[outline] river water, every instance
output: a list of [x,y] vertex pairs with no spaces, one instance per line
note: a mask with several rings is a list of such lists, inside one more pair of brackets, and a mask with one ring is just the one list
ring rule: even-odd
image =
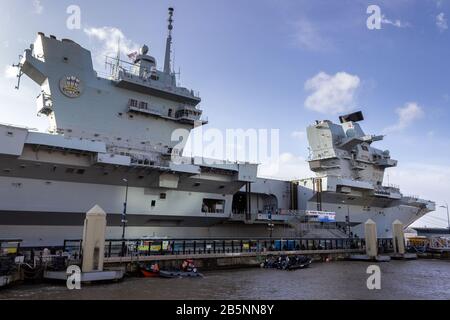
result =
[[94,285],[85,285],[79,290],[70,291],[62,284],[22,285],[0,290],[0,299],[75,299],[79,300],[108,299],[157,299],[195,300],[262,299],[450,299],[450,261],[436,260],[416,260],[412,261],[394,261],[378,264],[381,269],[381,290],[367,290],[366,280],[370,276],[366,273],[369,263],[347,261],[323,263],[313,263],[309,269],[290,271],[263,269],[243,269],[220,271],[207,271],[204,278],[180,279],[145,278],[129,278],[117,283]]

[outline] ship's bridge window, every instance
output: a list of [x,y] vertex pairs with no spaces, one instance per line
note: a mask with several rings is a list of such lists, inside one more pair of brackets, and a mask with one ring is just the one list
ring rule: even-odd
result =
[[367,151],[369,151],[368,147],[364,145],[361,146],[362,150]]
[[138,107],[138,101],[134,99],[130,99],[129,102],[129,106],[134,107]]
[[139,103],[139,108],[142,109],[147,109],[148,107],[148,103],[142,101],[140,102]]

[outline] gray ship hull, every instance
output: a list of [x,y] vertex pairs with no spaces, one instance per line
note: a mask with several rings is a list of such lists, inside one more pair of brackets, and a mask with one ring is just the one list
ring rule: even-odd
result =
[[[0,230],[1,238],[22,239],[24,246],[61,246],[64,240],[78,239],[82,237],[85,213],[97,203],[107,212],[107,237],[111,239],[119,239],[122,233],[121,214],[125,192],[124,186],[23,178],[19,177],[0,177],[0,204]],[[270,233],[267,227],[270,218],[263,212],[271,202],[275,208],[288,207],[288,202],[283,203],[290,182],[264,179],[258,179],[250,196],[253,209],[253,221],[246,221],[243,216],[232,212],[232,196],[228,197],[230,203],[225,209],[224,213],[206,213],[201,210],[202,199],[213,194],[161,189],[149,194],[148,189],[140,187],[129,187],[126,238],[154,237],[159,238],[224,238],[269,237]],[[418,206],[412,199],[410,203],[401,200],[373,199],[368,197],[354,200],[356,204],[343,205],[338,202],[323,202],[323,210],[336,212],[336,223],[344,228],[349,212],[352,233],[356,236],[364,237],[363,223],[370,218],[377,223],[379,239],[391,237],[391,224],[398,219],[407,226],[428,212],[430,208]],[[275,227],[271,235],[275,237],[336,237],[328,233],[311,234],[300,233],[294,227],[291,220],[297,216],[278,212],[271,217]],[[308,210],[316,210],[314,199],[305,199],[300,202],[305,204]],[[359,201],[371,201],[372,205],[378,201],[379,206],[372,206],[369,210]],[[340,195],[335,194],[323,197],[328,201]],[[165,192],[165,199],[159,199],[159,192]],[[152,201],[156,202],[155,207],[151,207]],[[299,194],[304,190],[300,189]]]

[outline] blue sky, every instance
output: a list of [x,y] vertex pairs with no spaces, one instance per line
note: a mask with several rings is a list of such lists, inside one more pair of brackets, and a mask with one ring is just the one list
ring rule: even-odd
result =
[[[374,1],[351,0],[333,1],[266,0],[118,1],[94,1],[13,0],[0,2],[0,14],[4,26],[0,31],[0,95],[2,99],[0,122],[19,124],[46,130],[47,119],[35,117],[35,97],[40,90],[25,77],[20,91],[14,91],[14,80],[7,66],[18,61],[17,56],[33,42],[38,31],[72,39],[91,50],[98,71],[103,71],[102,56],[111,46],[112,37],[100,40],[89,34],[88,30],[108,30],[124,34],[123,45],[130,50],[146,42],[161,67],[166,33],[166,12],[169,5],[175,7],[174,49],[176,70],[180,67],[182,84],[199,91],[203,99],[202,106],[211,126],[223,130],[227,128],[280,128],[280,149],[283,163],[279,172],[262,172],[277,177],[299,177],[310,176],[305,159],[308,153],[304,129],[316,119],[336,120],[340,111],[363,110],[366,120],[362,125],[366,133],[387,135],[378,147],[391,150],[392,157],[399,160],[399,167],[389,171],[389,182],[401,185],[405,194],[415,194],[441,203],[450,202],[450,125],[450,32],[448,28],[450,13],[450,0]],[[75,3],[81,7],[81,30],[66,29],[66,7]],[[379,5],[383,18],[382,29],[368,30],[366,9],[371,4]],[[430,226],[445,225],[446,214],[441,209],[419,223]]]

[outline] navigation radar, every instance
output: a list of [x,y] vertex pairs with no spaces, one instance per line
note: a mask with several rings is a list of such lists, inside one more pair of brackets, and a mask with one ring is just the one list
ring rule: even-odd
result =
[[140,50],[140,54],[143,55],[147,55],[148,51],[149,51],[149,47],[147,45],[143,45],[141,49]]

